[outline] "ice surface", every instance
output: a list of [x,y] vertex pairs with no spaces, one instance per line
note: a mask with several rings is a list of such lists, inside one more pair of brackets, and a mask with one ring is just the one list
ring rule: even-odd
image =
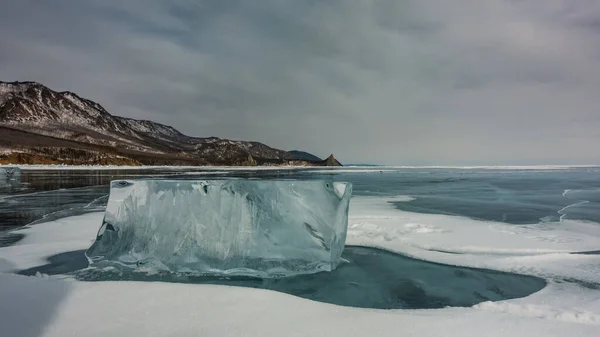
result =
[[[354,336],[396,336],[400,330],[406,336],[568,336],[598,336],[600,321],[600,255],[525,252],[529,248],[551,252],[589,250],[600,247],[600,226],[596,223],[574,222],[521,226],[442,215],[412,213],[397,210],[391,202],[406,198],[352,197],[349,217],[348,244],[371,245],[434,262],[524,273],[546,278],[550,284],[541,291],[524,298],[499,302],[483,303],[473,307],[430,310],[367,310],[328,305],[272,291],[236,287],[156,282],[75,282],[58,277],[42,278],[0,273],[0,335],[5,336],[142,336],[150,333],[154,336],[197,335],[200,330],[202,336],[245,336],[276,337],[288,335],[291,329],[301,335],[343,337]],[[19,270],[48,264],[44,257],[87,248],[104,213],[92,213],[31,226],[19,231],[26,237],[13,246],[0,248],[0,270]],[[480,250],[458,254],[440,252],[444,249],[454,252],[477,243]],[[595,231],[585,236],[580,235],[586,225]],[[416,231],[427,227],[432,231]],[[558,240],[540,240],[551,237]]]
[[120,264],[150,271],[159,270],[219,275],[241,275],[265,277],[275,277],[334,270],[338,264],[346,237],[349,201],[352,189],[350,183],[319,181],[229,179],[225,180],[147,180],[113,181],[104,220],[95,242],[86,253],[91,262],[97,264]]
[[0,179],[7,180],[16,180],[20,178],[20,170],[18,167],[12,166],[0,166]]

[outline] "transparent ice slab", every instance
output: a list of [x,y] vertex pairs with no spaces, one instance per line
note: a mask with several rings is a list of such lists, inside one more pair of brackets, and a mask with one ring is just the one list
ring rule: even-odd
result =
[[86,253],[91,263],[98,266],[119,264],[145,271],[166,271],[211,275],[238,275],[264,277],[279,277],[333,270],[338,265],[346,237],[349,201],[353,189],[350,183],[322,181],[228,179],[230,180],[141,180],[113,181],[103,223],[93,244]]

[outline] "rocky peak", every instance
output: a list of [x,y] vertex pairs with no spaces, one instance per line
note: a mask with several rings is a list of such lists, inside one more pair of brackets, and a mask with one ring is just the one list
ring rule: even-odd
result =
[[335,158],[333,154],[332,154],[326,159],[325,164],[327,166],[342,166],[342,164],[337,160]]

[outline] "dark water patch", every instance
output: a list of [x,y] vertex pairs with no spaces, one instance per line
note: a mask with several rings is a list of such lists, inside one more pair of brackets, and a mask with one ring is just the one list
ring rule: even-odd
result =
[[108,187],[102,186],[92,186],[90,187],[54,190],[50,191],[41,191],[23,194],[5,196],[0,198],[0,230],[6,230],[26,225],[49,216],[55,219],[59,216],[69,216],[71,211],[88,208],[88,211],[92,211],[88,205],[108,194]]
[[565,206],[565,202],[558,197],[545,196],[535,200],[522,197],[518,200],[493,200],[477,199],[478,196],[474,190],[473,195],[467,197],[447,196],[442,194],[435,196],[412,195],[416,199],[409,202],[393,202],[394,206],[398,209],[409,212],[413,212],[427,214],[438,214],[468,217],[477,220],[502,222],[520,225],[525,224],[534,224],[539,222],[541,218],[550,219],[554,221],[558,220],[557,210]]
[[455,252],[447,250],[441,249],[427,249],[430,251],[443,253],[448,254],[459,255],[463,255],[464,253],[459,252]]
[[48,214],[59,212],[67,212],[72,209],[80,209],[88,206],[101,207],[106,205],[107,198],[102,198],[109,193],[109,184],[111,180],[151,178],[204,179],[214,179],[218,177],[263,178],[267,179],[296,177],[298,170],[237,171],[215,174],[214,170],[198,169],[183,169],[175,167],[170,169],[100,170],[22,170],[21,180],[11,180],[8,184],[0,179],[0,231],[6,231],[32,223],[41,219]]
[[[292,178],[297,179],[326,179],[334,176],[336,180],[352,182],[354,186],[354,195],[389,197],[406,194],[417,199],[412,201],[394,203],[401,210],[414,212],[465,216],[477,219],[519,224],[532,224],[556,221],[561,215],[558,211],[581,200],[589,200],[589,203],[573,206],[562,212],[565,219],[583,220],[600,222],[599,204],[600,200],[600,171],[587,169],[579,169],[551,171],[431,169],[432,168],[400,169],[385,173],[353,172],[347,168],[342,172],[319,169],[316,173],[309,169],[279,169],[260,171],[229,171],[225,168],[218,168],[220,173],[200,167],[194,168],[174,168],[118,170],[22,170],[20,181],[0,182],[0,231],[24,225],[41,218],[45,214],[70,208],[83,206],[97,198],[108,193],[108,185],[111,180],[151,177],[164,177],[188,179],[227,177],[278,179]],[[564,197],[565,190],[570,190]]]
[[595,250],[597,251],[591,251],[575,252],[574,252],[570,254],[585,255],[600,255],[600,250]]
[[103,269],[87,268],[87,260],[84,255],[84,250],[60,254],[49,258],[49,264],[19,272],[30,276],[38,272],[46,274],[69,274],[82,281],[137,281],[227,285],[273,290],[316,301],[346,306],[367,308],[388,309],[442,308],[449,306],[470,306],[485,301],[497,301],[527,296],[542,289],[546,284],[544,280],[534,277],[487,270],[452,266],[418,260],[379,249],[355,246],[347,246],[341,256],[349,262],[341,264],[335,271],[275,279],[266,279],[246,277],[212,277],[165,273],[147,274],[126,269],[107,268]]
[[[406,195],[416,198],[412,201],[393,203],[397,208],[405,211],[430,214],[458,215],[480,220],[497,221],[515,224],[536,224],[543,218],[545,222],[557,221],[560,215],[558,211],[574,203],[573,199],[590,200],[590,204],[580,205],[568,210],[568,219],[583,220],[600,222],[600,215],[597,204],[593,200],[600,200],[600,174],[596,172],[589,172],[585,170],[524,172],[493,170],[486,172],[479,172],[471,170],[450,170],[422,172],[416,169],[411,171],[368,177],[352,174],[340,178],[354,183],[356,195],[373,195],[377,196]],[[563,195],[564,190],[571,190],[568,198]]]
[[24,234],[8,232],[0,232],[0,248],[10,246],[18,242],[24,238],[25,236]]

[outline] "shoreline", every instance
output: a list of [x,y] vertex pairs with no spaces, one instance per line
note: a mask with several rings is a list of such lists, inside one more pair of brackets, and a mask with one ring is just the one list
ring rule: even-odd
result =
[[74,170],[149,170],[153,169],[176,170],[194,169],[195,170],[227,170],[236,171],[240,170],[245,171],[270,170],[292,170],[296,169],[311,170],[319,170],[338,171],[342,170],[357,171],[364,170],[386,172],[405,169],[440,169],[463,170],[513,170],[517,171],[536,170],[546,170],[585,169],[600,169],[600,165],[519,165],[487,166],[483,165],[479,166],[453,166],[435,165],[431,166],[387,165],[374,165],[324,166],[281,165],[249,166],[189,166],[167,165],[142,165],[138,166],[130,165],[76,165],[54,164],[0,164],[0,168],[5,167],[17,167],[23,170],[59,170],[63,169]]

